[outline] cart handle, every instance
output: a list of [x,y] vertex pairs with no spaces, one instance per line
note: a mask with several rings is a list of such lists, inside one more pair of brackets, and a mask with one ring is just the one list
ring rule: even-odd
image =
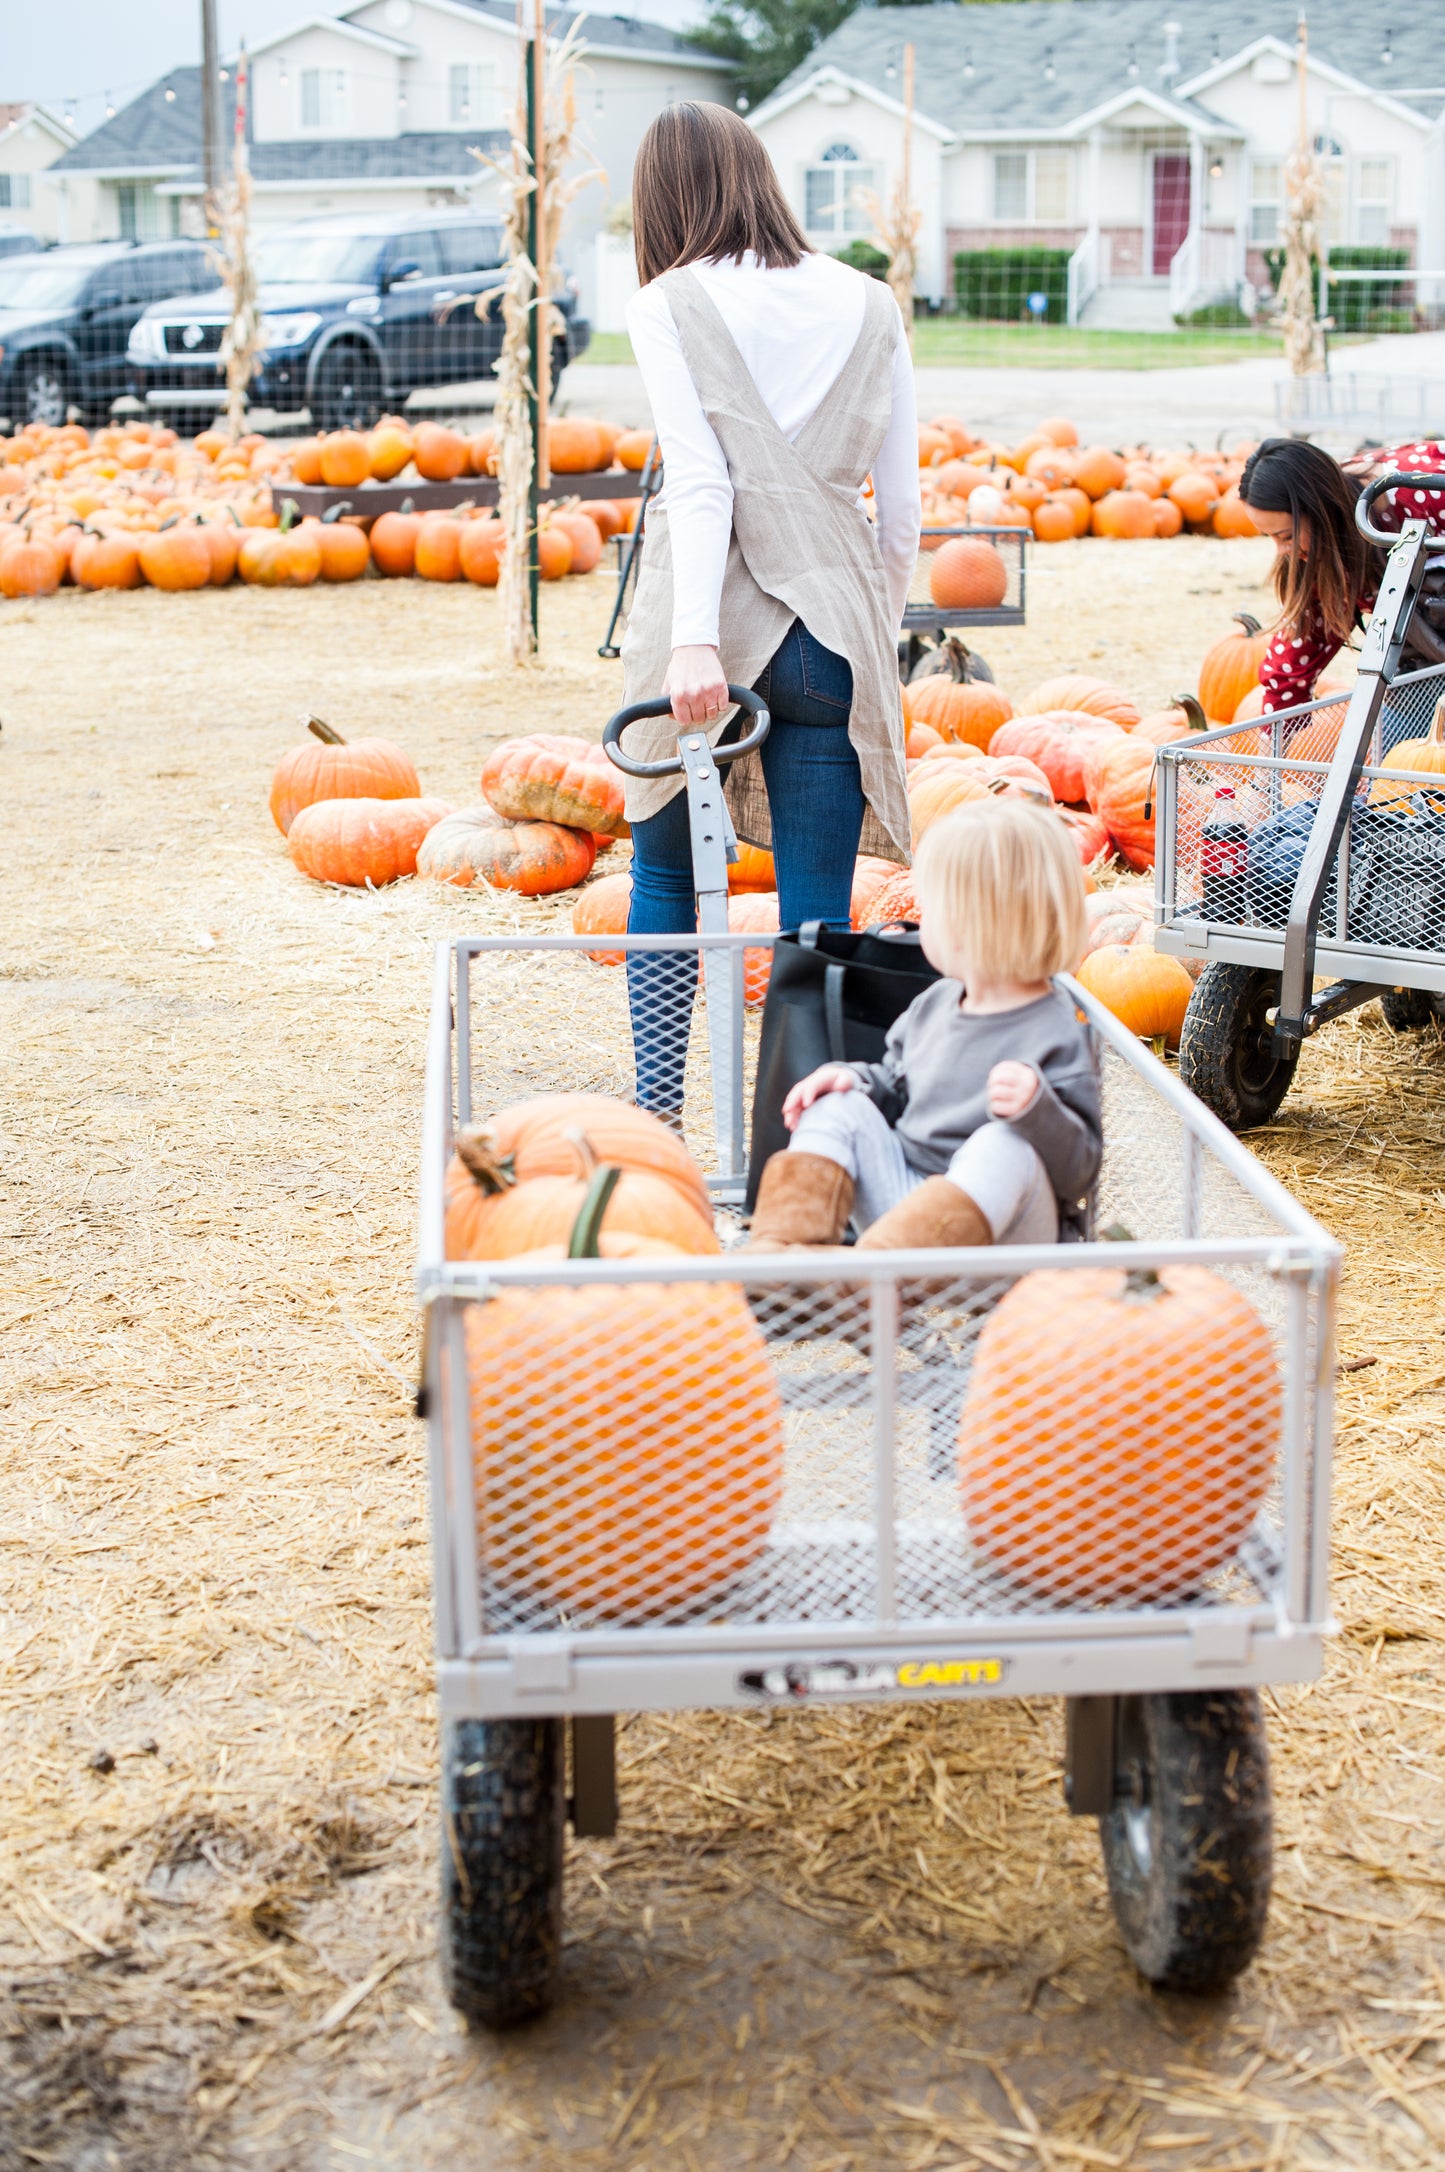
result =
[[[646,779],[683,773],[684,765],[681,754],[659,761],[642,763],[625,754],[620,745],[622,732],[634,721],[672,715],[672,704],[667,697],[631,704],[612,717],[605,728],[602,743],[611,761],[628,775]],[[717,766],[725,766],[762,745],[770,730],[771,718],[764,701],[754,691],[728,684],[729,701],[751,714],[755,726],[741,741],[711,749]],[[680,734],[696,727],[679,726]]]
[[[1445,491],[1445,475],[1428,473],[1405,473],[1396,471],[1378,478],[1368,485],[1357,502],[1355,513],[1356,525],[1367,538],[1390,548],[1400,541],[1400,531],[1385,531],[1374,526],[1369,517],[1375,503],[1383,493],[1397,488]],[[1427,538],[1427,549],[1445,548],[1445,539]]]

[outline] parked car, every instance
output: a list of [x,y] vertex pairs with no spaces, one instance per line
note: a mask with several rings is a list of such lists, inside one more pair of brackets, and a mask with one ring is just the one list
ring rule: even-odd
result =
[[14,255],[38,253],[44,246],[37,236],[27,230],[7,228],[0,230],[0,260]]
[[[475,301],[503,278],[505,258],[501,221],[469,213],[413,215],[402,218],[321,218],[263,235],[257,249],[258,290],[267,341],[262,367],[249,388],[252,405],[287,414],[308,409],[317,428],[368,427],[384,409],[398,407],[416,390],[484,379],[492,375],[503,338],[499,305],[479,318]],[[206,419],[225,397],[219,351],[230,312],[229,295],[221,288],[182,306],[161,304],[146,311],[133,328],[129,352],[129,388],[140,401],[178,423],[188,409]],[[554,295],[561,322],[552,344],[552,383],[587,345],[591,328],[578,314],[574,292]]]
[[0,412],[16,427],[32,422],[62,424],[73,407],[87,420],[103,420],[127,387],[127,345],[133,325],[147,307],[164,296],[211,290],[215,277],[205,243],[174,241],[156,244],[115,243],[56,248],[42,253],[10,257],[0,263]]

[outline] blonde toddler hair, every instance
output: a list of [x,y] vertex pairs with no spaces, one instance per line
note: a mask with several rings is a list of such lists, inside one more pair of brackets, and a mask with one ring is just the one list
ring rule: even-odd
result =
[[967,981],[970,973],[1034,983],[1077,965],[1087,934],[1083,874],[1071,836],[1056,815],[1018,800],[966,805],[928,828],[915,861],[916,891],[959,978]]

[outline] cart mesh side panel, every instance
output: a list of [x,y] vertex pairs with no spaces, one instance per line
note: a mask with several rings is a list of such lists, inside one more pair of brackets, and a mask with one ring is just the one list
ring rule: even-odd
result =
[[[1160,887],[1162,925],[1181,935],[1206,926],[1225,937],[1209,947],[1230,957],[1229,935],[1255,939],[1260,963],[1282,941],[1295,884],[1316,808],[1346,713],[1345,701],[1323,702],[1210,734],[1198,746],[1183,741],[1166,750],[1160,793],[1164,855]],[[1389,688],[1351,807],[1349,823],[1325,889],[1319,921],[1319,946],[1336,968],[1361,979],[1409,982],[1411,953],[1440,961],[1445,954],[1445,774],[1403,770],[1400,742],[1428,740],[1445,698],[1445,668],[1406,675]],[[1225,786],[1233,793],[1233,813],[1249,832],[1243,871],[1231,880],[1211,879],[1207,826]],[[1341,956],[1340,945],[1358,946]]]
[[[1320,1619],[1313,1464],[1326,1423],[1318,1355],[1329,1346],[1330,1248],[1301,1242],[1308,1218],[1282,1215],[1241,1149],[1212,1150],[1179,1090],[1115,1024],[1094,1012],[1106,1107],[1107,1152],[1094,1218],[1123,1242],[984,1252],[967,1262],[848,1251],[765,1264],[740,1246],[736,1220],[682,1203],[688,1250],[653,1255],[623,1234],[622,1190],[598,1261],[516,1258],[445,1267],[432,1291],[451,1550],[474,1589],[458,1618],[475,1621],[474,1656],[522,1650],[530,1639],[655,1652],[671,1638],[759,1642],[818,1632],[933,1635],[952,1627],[1163,1621],[1245,1608],[1265,1619]],[[548,1090],[627,1095],[656,1054],[634,1049],[626,986],[639,967],[598,964],[576,945],[481,943],[458,1014],[457,1117],[478,1122],[519,1097]],[[709,1166],[707,1028],[693,949],[670,954],[671,978],[642,984],[637,1036],[690,1023],[684,1120],[699,1162]],[[755,996],[768,953],[748,949]],[[751,1074],[751,1019],[735,1058]]]
[[[1024,623],[1025,614],[1026,549],[1031,532],[1017,528],[924,527],[919,554],[910,583],[903,624],[906,630],[941,630],[956,626]],[[946,545],[959,538],[987,547],[983,552],[969,553],[971,562],[960,575],[943,551]]]

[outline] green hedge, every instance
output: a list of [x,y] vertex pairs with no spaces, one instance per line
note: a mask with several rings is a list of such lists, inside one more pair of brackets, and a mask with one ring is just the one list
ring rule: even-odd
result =
[[1038,247],[1034,248],[1005,248],[958,252],[954,259],[954,289],[958,313],[968,317],[1012,321],[1029,316],[1026,297],[1037,290],[1049,296],[1045,322],[1061,326],[1067,319],[1067,273],[1070,251]]
[[[1403,284],[1386,276],[1378,280],[1352,280],[1328,286],[1328,310],[1338,331],[1347,332],[1387,329],[1379,320],[1382,312],[1410,314],[1413,306],[1413,282]],[[1339,246],[1330,250],[1329,263],[1332,271],[1397,271],[1409,268],[1409,251],[1403,248],[1390,248],[1378,245]],[[1264,252],[1271,283],[1278,289],[1286,255],[1281,246]],[[1316,296],[1319,290],[1319,262],[1312,259],[1312,272]]]
[[855,269],[881,280],[887,280],[890,259],[884,251],[862,237],[858,237],[841,250],[834,253],[837,260]]

